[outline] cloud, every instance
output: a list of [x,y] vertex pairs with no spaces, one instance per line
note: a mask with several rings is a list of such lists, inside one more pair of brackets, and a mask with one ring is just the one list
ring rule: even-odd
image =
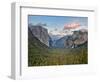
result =
[[80,27],[80,23],[72,22],[74,23],[66,24],[64,26],[64,30],[71,29],[75,29]]

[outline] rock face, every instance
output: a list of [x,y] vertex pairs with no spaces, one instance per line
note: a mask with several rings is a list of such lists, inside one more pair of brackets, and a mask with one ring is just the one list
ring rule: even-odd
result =
[[[73,40],[75,45],[79,45],[83,44],[88,41],[88,35],[87,31],[81,30],[77,32],[74,32],[73,38],[74,38]],[[75,36],[76,37],[74,37],[74,36]]]
[[65,43],[65,47],[69,47],[74,48],[84,44],[87,43],[88,39],[88,34],[86,30],[80,30],[78,31],[74,31],[73,36],[72,34],[71,39],[66,39]]
[[37,25],[35,27],[35,25],[31,27],[32,34],[36,37],[43,43],[48,46],[49,46],[49,37],[48,32],[46,28],[43,28],[43,26]]
[[82,45],[86,44],[88,40],[88,34],[87,30],[80,30],[78,31],[74,31],[72,35],[68,35],[61,38],[56,41],[55,46],[57,48],[74,48],[79,46]]

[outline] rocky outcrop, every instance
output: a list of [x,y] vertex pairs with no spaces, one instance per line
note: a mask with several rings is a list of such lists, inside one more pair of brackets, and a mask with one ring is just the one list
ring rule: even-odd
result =
[[37,38],[33,35],[31,30],[32,29],[28,28],[28,44],[29,52],[31,48],[32,49],[37,50],[35,49],[39,50],[43,50],[44,48],[44,52],[47,48],[48,50],[48,48],[49,47],[44,44]]
[[40,25],[33,25],[32,27],[31,25],[31,30],[33,35],[38,38],[41,42],[48,46],[49,46],[49,37],[48,32],[46,28],[42,28],[44,27]]
[[74,32],[70,39],[66,39],[65,43],[65,47],[69,47],[74,48],[79,46],[85,43],[87,43],[88,39],[88,33],[86,29],[86,31],[84,30],[80,30],[78,31],[74,31]]
[[84,44],[87,43],[88,39],[88,34],[87,30],[80,30],[78,31],[74,31],[72,35],[67,35],[57,40],[54,47],[59,48],[74,48]]

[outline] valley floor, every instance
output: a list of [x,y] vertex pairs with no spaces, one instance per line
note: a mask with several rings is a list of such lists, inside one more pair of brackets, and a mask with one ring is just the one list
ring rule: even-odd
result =
[[28,52],[29,55],[27,56],[29,57],[28,60],[28,65],[31,66],[42,66],[57,65],[65,65],[80,64],[88,64],[88,57],[87,48],[86,47],[82,47],[78,48],[74,48],[62,49],[52,48],[47,51],[49,52],[43,53],[43,51],[38,51],[38,52],[34,54],[34,49],[33,52],[29,53],[31,52]]

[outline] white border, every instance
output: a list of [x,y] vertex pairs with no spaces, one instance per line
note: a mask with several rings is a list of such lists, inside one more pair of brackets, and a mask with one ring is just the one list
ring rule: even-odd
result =
[[[71,7],[67,6],[67,7],[60,6],[60,8],[54,7],[55,6],[50,7],[42,5],[40,6],[31,4],[21,3],[13,3],[12,6],[12,34],[12,53],[12,78],[17,79],[25,79],[42,78],[50,77],[59,76],[57,77],[68,75],[83,75],[94,74],[96,71],[96,67],[94,61],[95,63],[95,55],[94,57],[95,52],[93,52],[93,48],[92,48],[95,41],[94,42],[95,36],[95,31],[94,33],[95,27],[95,16],[94,18],[95,12],[94,14],[95,10],[94,8],[81,8]],[[28,14],[43,15],[52,15],[71,16],[87,16],[89,19],[88,23],[89,35],[88,34],[89,38],[89,64],[87,65],[73,65],[55,66],[48,66],[28,68],[27,61],[27,31],[27,16]],[[15,26],[15,30],[14,28]],[[41,11],[43,12],[40,12]],[[60,12],[61,11],[63,12]]]

